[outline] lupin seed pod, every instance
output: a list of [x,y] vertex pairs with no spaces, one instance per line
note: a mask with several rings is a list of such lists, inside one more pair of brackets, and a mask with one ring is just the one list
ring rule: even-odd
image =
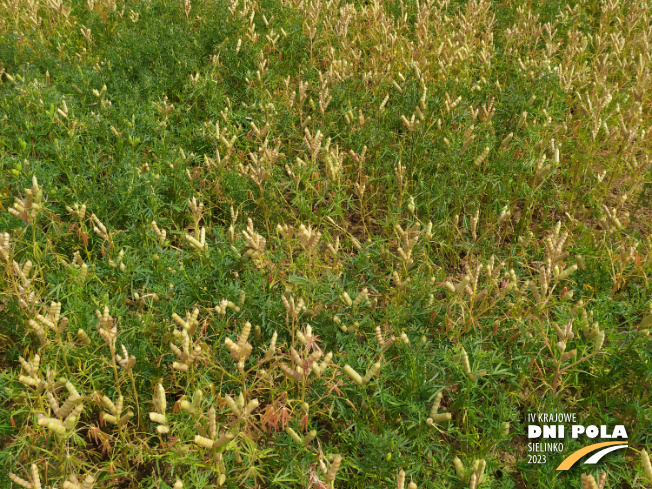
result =
[[401,469],[398,474],[397,477],[397,489],[404,489],[405,479],[405,473],[403,469]]
[[469,283],[471,279],[470,275],[466,275],[458,284],[454,289],[454,293],[459,294],[461,294]]
[[464,465],[457,455],[453,460],[453,463],[456,470],[456,472],[459,478],[464,481],[465,477],[465,469]]
[[364,385],[365,385],[380,371],[381,367],[381,362],[379,361],[372,365],[365,375],[362,380],[363,384]]
[[304,446],[308,446],[317,435],[317,431],[316,430],[312,430],[303,438],[302,443]]
[[601,349],[603,345],[605,337],[605,335],[604,331],[600,331],[597,335],[594,340],[593,351],[594,354],[597,354]]
[[333,460],[331,464],[331,466],[326,476],[327,481],[328,481],[332,484],[334,481],[337,473],[341,464],[342,458],[339,454]]
[[641,459],[644,471],[648,480],[648,481],[652,483],[652,467],[649,456],[646,450],[644,448],[641,452]]
[[561,361],[565,361],[573,358],[577,355],[577,351],[578,350],[574,349],[573,350],[562,353],[561,357]]
[[582,489],[598,489],[598,486],[593,475],[581,474],[581,481]]
[[430,417],[434,417],[437,413],[440,406],[441,401],[443,397],[443,390],[439,392],[438,393],[435,398],[430,412]]
[[203,448],[211,449],[214,445],[214,441],[210,439],[203,437],[199,435],[195,435],[194,439],[194,443],[199,446]]
[[259,401],[256,399],[252,399],[246,406],[244,410],[245,415],[251,414],[259,405]]
[[384,339],[383,339],[381,327],[379,324],[375,329],[375,336],[378,343],[381,347],[381,348],[384,347],[385,343]]
[[179,402],[179,407],[183,410],[191,414],[196,414],[196,410],[194,406],[189,402],[187,400],[183,400]]
[[226,395],[224,399],[227,405],[232,412],[237,416],[241,416],[242,412],[234,400],[228,395]]
[[295,443],[300,444],[302,444],[302,440],[300,436],[290,427],[288,426],[285,431]]
[[90,346],[91,342],[91,341],[87,334],[84,330],[80,328],[77,333],[78,337],[84,346]]
[[350,366],[348,364],[343,367],[343,369],[357,384],[361,386],[364,385],[362,376],[357,372]]
[[218,448],[226,444],[231,441],[234,437],[233,433],[228,432],[218,438],[214,443],[214,448]]

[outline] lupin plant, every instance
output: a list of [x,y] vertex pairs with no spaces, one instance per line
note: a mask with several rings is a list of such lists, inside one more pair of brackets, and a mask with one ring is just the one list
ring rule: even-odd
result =
[[[652,316],[650,203],[652,68],[649,1],[511,2],[508,8],[487,0],[442,0],[347,2],[289,0],[168,3],[156,0],[124,6],[114,0],[86,0],[71,6],[62,0],[25,1],[0,4],[0,118],[2,180],[0,186],[0,470],[15,487],[81,489],[156,487],[395,487],[481,487],[546,484],[565,488],[644,487],[652,477],[644,431],[634,421],[649,419],[646,378]],[[551,476],[552,460],[524,468],[524,412],[577,413],[582,419],[626,425],[630,456],[604,458],[593,475],[580,470]]]

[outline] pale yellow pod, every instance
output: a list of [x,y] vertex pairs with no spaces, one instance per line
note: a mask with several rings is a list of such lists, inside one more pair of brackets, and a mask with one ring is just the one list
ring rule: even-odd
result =
[[565,361],[573,358],[577,355],[577,351],[578,350],[574,349],[573,350],[565,352],[561,355],[561,361]]
[[167,434],[169,431],[169,427],[167,426],[160,425],[156,427],[157,432],[160,434]]
[[234,438],[233,434],[229,432],[230,433],[226,433],[218,438],[215,442],[215,447],[218,448],[224,445],[229,442]]
[[374,363],[367,372],[362,380],[364,386],[366,384],[380,371],[381,367],[381,362],[379,361],[375,363]]
[[342,459],[341,455],[337,455],[334,459],[332,463],[328,473],[326,475],[326,479],[330,482],[332,483],[335,479],[337,473],[339,469]]
[[259,401],[256,399],[254,399],[250,401],[245,408],[245,414],[249,414],[255,410],[259,405]]
[[163,425],[166,423],[166,419],[165,415],[154,412],[150,412],[149,414],[150,420],[156,423]]
[[174,362],[173,363],[173,368],[181,371],[186,372],[188,371],[188,365],[184,363]]
[[33,486],[34,487],[32,483],[25,480],[12,473],[9,473],[9,478],[15,483],[22,487],[23,487],[27,489],[33,489]]
[[240,409],[237,405],[235,401],[228,395],[225,396],[225,401],[227,405],[231,410],[232,412],[238,416],[239,416],[243,415]]
[[58,403],[54,397],[51,392],[47,391],[46,394],[48,401],[53,412],[58,416],[60,411]]
[[76,424],[83,409],[83,404],[78,404],[66,418],[64,422],[64,427],[69,431],[73,430]]
[[403,469],[401,469],[398,474],[397,479],[397,489],[404,489],[405,479],[405,473]]
[[304,438],[302,442],[303,445],[305,446],[309,445],[312,441],[317,435],[317,431],[315,430],[311,430]]
[[94,477],[90,475],[87,475],[83,483],[82,484],[81,489],[92,489],[93,485],[94,485],[95,481]]
[[117,423],[118,426],[124,426],[134,415],[134,413],[130,411],[129,411],[120,418]]
[[381,347],[383,347],[385,343],[385,342],[382,335],[382,331],[380,325],[377,325],[375,329],[375,336],[378,343]]
[[196,434],[194,438],[194,443],[199,446],[205,448],[210,449],[214,446],[214,441]]
[[349,376],[355,382],[359,385],[364,385],[363,379],[362,378],[358,372],[357,372],[351,367],[348,364],[343,367],[343,369]]
[[59,420],[55,419],[50,419],[48,423],[47,424],[47,428],[56,433],[60,435],[66,434],[66,430],[64,425]]
[[433,422],[440,422],[449,421],[453,418],[452,417],[451,413],[441,413],[435,415],[431,418]]
[[464,465],[460,459],[456,456],[453,461],[457,474],[460,479],[464,479]]
[[117,419],[116,416],[109,414],[103,413],[103,417],[104,421],[108,422],[112,424],[116,424],[117,423]]
[[252,327],[251,323],[247,321],[244,325],[238,340],[238,346],[241,350],[245,345],[247,341]]
[[433,418],[437,413],[440,406],[441,401],[443,397],[443,390],[436,395],[436,396],[430,411],[430,417]]
[[89,346],[91,343],[91,341],[87,334],[84,330],[80,328],[77,333],[78,336],[80,340],[85,346]]
[[600,331],[594,340],[594,344],[593,353],[596,354],[600,351],[603,345],[605,337],[605,335],[604,331]]
[[18,379],[21,383],[32,386],[36,387],[39,383],[39,381],[30,377],[25,377],[27,376],[20,375]]
[[31,470],[33,485],[34,489],[41,489],[41,483],[37,465],[35,464],[31,464]]
[[301,438],[292,428],[288,426],[285,431],[297,444],[303,444],[303,442]]
[[182,400],[179,405],[181,409],[191,414],[195,414],[196,410],[195,406],[186,400]]
[[648,480],[648,481],[652,483],[652,467],[649,456],[646,450],[645,449],[641,451],[641,459],[644,471]]

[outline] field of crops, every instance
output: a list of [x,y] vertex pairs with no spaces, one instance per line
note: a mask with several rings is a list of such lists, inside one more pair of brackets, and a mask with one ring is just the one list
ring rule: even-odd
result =
[[[488,489],[531,488],[636,489],[652,487],[652,335],[652,1],[317,0],[0,0],[0,488],[40,489],[202,489],[215,488]],[[556,470],[564,459],[587,445],[615,440],[627,445],[592,465],[580,460],[568,470]],[[532,425],[565,424],[566,434],[558,439],[528,438]],[[575,418],[573,422],[539,422],[543,413]],[[585,434],[571,437],[571,424],[588,428]],[[589,425],[605,429],[590,437]]]

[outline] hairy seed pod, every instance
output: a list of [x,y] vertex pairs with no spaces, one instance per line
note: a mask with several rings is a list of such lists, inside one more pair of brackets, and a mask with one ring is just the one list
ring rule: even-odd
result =
[[256,399],[254,399],[250,401],[245,408],[245,414],[247,414],[247,415],[254,411],[259,405],[259,401]]
[[652,482],[652,467],[649,456],[646,450],[644,448],[641,452],[641,459],[644,471],[649,481]]
[[598,488],[597,484],[593,475],[582,474],[581,477],[581,481],[582,489],[598,489]]
[[119,419],[118,419],[116,424],[121,427],[125,425],[134,415],[134,413],[130,411],[125,414]]
[[195,435],[194,439],[194,443],[199,446],[203,448],[211,449],[214,445],[214,441],[210,439],[203,437],[199,435]]
[[443,397],[443,390],[436,395],[433,404],[431,408],[430,415],[431,419],[432,418],[436,415],[440,406],[441,401]]
[[375,329],[375,336],[378,343],[382,348],[385,344],[385,342],[382,335],[381,327],[379,324]]
[[12,481],[18,485],[27,489],[33,489],[33,486],[34,487],[32,483],[25,480],[10,472],[9,477]]
[[37,465],[35,464],[31,464],[31,470],[33,485],[34,489],[41,489],[41,483]]
[[88,346],[90,346],[91,342],[91,341],[87,334],[84,330],[80,328],[77,333],[78,336],[83,345]]
[[469,283],[471,279],[470,275],[466,275],[454,289],[454,293],[461,294]]
[[597,335],[594,340],[593,351],[594,354],[597,354],[601,349],[604,342],[605,336],[605,335],[604,331],[600,331]]
[[150,420],[154,422],[163,425],[167,424],[166,423],[166,418],[163,414],[152,412],[149,413]]
[[337,455],[332,461],[330,469],[326,475],[326,479],[330,482],[334,482],[335,478],[340,466],[342,459],[341,455]]
[[358,372],[357,372],[351,367],[348,364],[343,367],[343,369],[351,378],[355,382],[359,385],[364,385],[363,379]]
[[451,413],[440,413],[431,417],[432,423],[430,424],[437,422],[442,422],[449,421],[453,418]]
[[290,427],[288,426],[285,431],[291,437],[293,441],[298,444],[302,444],[302,440],[300,436]]
[[565,352],[561,355],[561,361],[565,361],[573,358],[577,355],[577,351],[578,350],[574,349],[573,350]]
[[398,474],[397,479],[397,489],[404,489],[405,477],[405,473],[403,469],[401,469]]
[[228,395],[226,395],[224,399],[227,405],[235,415],[239,416],[243,415],[240,409],[234,400]]
[[456,456],[453,461],[454,466],[457,474],[460,479],[464,480],[464,475],[465,469],[464,465],[460,459]]
[[572,265],[559,274],[558,279],[559,281],[563,280],[567,278],[578,269],[578,265]]
[[241,350],[242,349],[244,348],[249,336],[251,330],[252,324],[247,321],[244,326],[238,339],[238,346]]
[[638,326],[637,328],[638,330],[642,330],[649,329],[652,325],[652,314],[650,314],[644,317],[644,318]]
[[117,420],[116,416],[104,413],[101,413],[102,417],[103,420],[112,424],[117,424]]
[[117,409],[114,403],[105,395],[103,397],[102,395],[102,400],[106,406],[112,414],[117,414]]
[[173,361],[172,367],[177,370],[183,371],[184,372],[188,372],[188,365],[184,363],[174,362]]
[[228,432],[230,433],[226,433],[218,438],[215,442],[214,447],[218,448],[226,444],[231,441],[234,437],[233,433]]
[[377,375],[381,368],[381,362],[379,361],[375,363],[374,363],[366,373],[362,380],[363,384],[364,385],[368,383],[375,375]]
[[304,438],[302,441],[302,443],[304,446],[308,446],[317,435],[317,431],[315,430],[311,430]]
[[180,401],[179,407],[185,411],[191,414],[196,414],[196,410],[195,406],[186,400],[181,400],[183,401]]

